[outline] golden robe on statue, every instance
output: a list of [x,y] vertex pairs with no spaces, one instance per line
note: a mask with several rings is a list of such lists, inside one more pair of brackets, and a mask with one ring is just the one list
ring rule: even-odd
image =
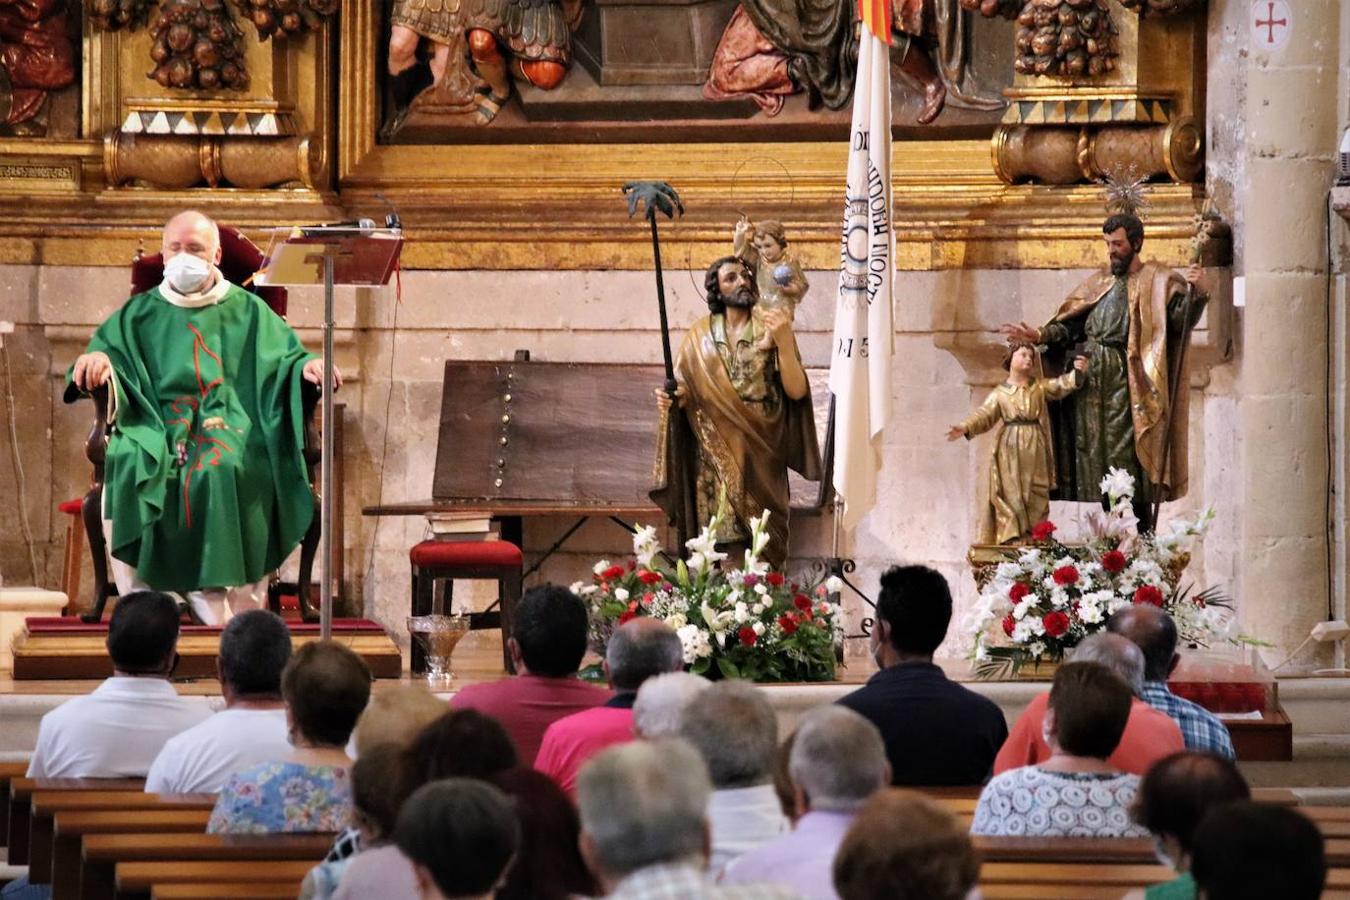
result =
[[696,515],[702,525],[716,512],[716,498],[725,489],[730,516],[715,536],[719,542],[739,542],[748,538],[750,519],[768,509],[770,540],[761,558],[777,569],[786,562],[789,530],[789,467],[811,481],[820,479],[820,458],[810,395],[795,401],[784,395],[777,367],[777,349],[759,347],[758,323],[748,327],[733,347],[728,342],[722,315],[711,315],[693,324],[681,345],[676,362],[676,376],[686,392],[683,410],[671,410],[693,434],[685,445],[698,448],[683,459],[673,458],[670,431],[663,417],[651,498],[669,514],[676,516],[678,486],[686,477],[696,483]]
[[1075,371],[1056,378],[1037,378],[1024,385],[1002,384],[992,390],[976,412],[958,427],[969,437],[997,428],[989,466],[987,507],[979,528],[979,544],[1007,543],[1029,534],[1034,525],[1048,517],[1050,492],[1055,485],[1055,467],[1047,400],[1056,400],[1068,395],[1081,384]]

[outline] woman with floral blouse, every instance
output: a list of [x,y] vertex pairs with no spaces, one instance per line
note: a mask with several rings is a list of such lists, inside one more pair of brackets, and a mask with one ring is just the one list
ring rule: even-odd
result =
[[351,815],[350,760],[344,749],[356,722],[369,699],[371,676],[366,664],[348,648],[330,640],[307,643],[294,654],[282,675],[282,692],[286,708],[292,752],[284,759],[253,766],[234,775],[223,788],[206,830],[216,833],[337,832],[348,826]]

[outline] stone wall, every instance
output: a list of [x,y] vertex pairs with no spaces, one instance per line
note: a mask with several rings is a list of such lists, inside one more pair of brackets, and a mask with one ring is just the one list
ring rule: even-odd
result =
[[[422,518],[362,518],[361,506],[430,496],[444,359],[506,359],[523,347],[537,360],[660,363],[652,276],[643,272],[406,272],[399,303],[392,291],[339,291],[337,361],[348,380],[340,396],[346,403],[346,575],[351,613],[362,609],[399,631],[409,597],[407,551],[426,531]],[[962,614],[975,595],[964,558],[974,530],[988,450],[987,438],[949,444],[943,439],[947,427],[963,418],[1002,374],[994,327],[1003,320],[1045,320],[1085,271],[981,271],[904,273],[898,278],[894,375],[896,421],[885,437],[878,507],[842,546],[858,562],[857,585],[873,595],[880,570],[896,561],[927,562],[944,572],[954,585]],[[59,400],[62,375],[98,322],[113,308],[122,275],[109,269],[8,267],[0,271],[0,317],[20,323],[9,345],[19,414],[20,449],[27,476],[26,502],[44,585],[58,585],[66,522],[54,505],[83,491],[90,472],[81,452],[91,415],[88,403],[68,407]],[[1201,502],[1217,502],[1232,494],[1234,473],[1224,462],[1236,398],[1228,364],[1220,364],[1212,377],[1196,376],[1192,433],[1193,496],[1168,513],[1193,513]],[[544,566],[541,576],[564,583],[585,576],[595,559],[627,554],[626,535],[606,520],[593,520]],[[827,367],[835,272],[810,272],[812,288],[797,317],[801,347],[808,366]],[[0,565],[10,583],[29,581],[15,503],[0,504]],[[1204,579],[1234,583],[1233,509],[1223,509],[1225,518],[1195,572]],[[677,271],[666,274],[673,323],[688,323],[704,312],[698,275]],[[794,566],[830,553],[829,519],[799,519],[793,529]],[[319,345],[320,294],[292,292],[290,318],[310,347]],[[529,520],[525,537],[527,557],[550,546],[572,522],[561,519]],[[8,436],[0,437],[0,483],[11,496]],[[1054,513],[1070,532],[1084,507],[1065,505]],[[964,654],[966,643],[954,627],[946,652]],[[481,602],[482,591],[463,584],[469,602]],[[1210,343],[1207,323],[1197,338],[1198,347]]]

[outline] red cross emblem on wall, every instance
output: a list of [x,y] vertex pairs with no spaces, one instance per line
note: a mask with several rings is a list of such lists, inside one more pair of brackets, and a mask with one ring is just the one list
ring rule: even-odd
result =
[[1291,19],[1291,12],[1285,0],[1257,0],[1251,7],[1251,26],[1254,47],[1265,50],[1278,50],[1286,44],[1290,35]]

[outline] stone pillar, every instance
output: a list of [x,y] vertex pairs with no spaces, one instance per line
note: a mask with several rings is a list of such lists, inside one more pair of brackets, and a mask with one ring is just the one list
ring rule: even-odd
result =
[[[1326,213],[1338,136],[1339,3],[1296,4],[1288,42],[1281,49],[1264,49],[1245,21],[1238,37],[1250,44],[1245,63],[1245,148],[1239,149],[1246,168],[1247,190],[1237,185],[1235,217],[1244,224],[1239,262],[1246,277],[1246,305],[1242,330],[1239,431],[1242,502],[1237,595],[1242,623],[1248,632],[1276,645],[1264,654],[1269,664],[1282,660],[1306,638],[1313,624],[1330,616],[1328,510],[1328,333]],[[1330,653],[1322,646],[1301,651],[1281,672],[1305,670],[1330,663]]]

